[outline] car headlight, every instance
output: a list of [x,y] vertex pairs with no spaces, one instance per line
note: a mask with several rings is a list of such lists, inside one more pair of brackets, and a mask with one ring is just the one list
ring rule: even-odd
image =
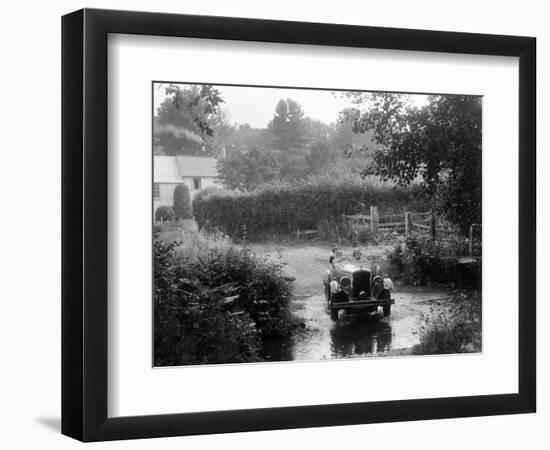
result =
[[348,277],[345,276],[340,279],[340,284],[341,288],[346,290],[350,288],[351,284],[351,279]]

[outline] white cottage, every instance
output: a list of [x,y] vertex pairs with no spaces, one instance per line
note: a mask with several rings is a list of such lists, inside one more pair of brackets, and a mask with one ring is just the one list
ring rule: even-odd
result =
[[182,183],[187,185],[192,200],[201,189],[214,186],[217,175],[216,164],[217,162],[215,158],[198,156],[154,156],[154,180],[153,191],[154,211],[161,206],[168,206],[173,207],[173,196],[174,190],[177,185]]

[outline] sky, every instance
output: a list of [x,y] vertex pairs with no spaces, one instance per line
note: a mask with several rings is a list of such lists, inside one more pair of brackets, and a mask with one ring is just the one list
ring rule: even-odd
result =
[[[300,104],[306,117],[310,117],[328,124],[336,122],[340,111],[352,104],[337,92],[325,90],[297,89],[271,88],[243,86],[216,86],[225,102],[222,106],[230,123],[247,123],[256,128],[264,128],[273,117],[276,104],[281,99],[291,98]],[[154,103],[155,111],[165,97],[165,86],[154,85]],[[416,100],[421,103],[426,96],[418,95]]]

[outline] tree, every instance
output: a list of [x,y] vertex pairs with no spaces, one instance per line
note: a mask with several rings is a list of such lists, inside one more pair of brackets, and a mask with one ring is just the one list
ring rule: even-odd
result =
[[226,153],[243,152],[256,148],[262,149],[273,148],[274,136],[270,131],[265,128],[252,128],[248,123],[231,125],[219,123],[214,124],[214,141],[219,150],[215,154],[221,157],[224,153],[223,149],[225,149]]
[[304,116],[303,110],[298,103],[291,99],[281,99],[276,106],[273,118],[268,125],[268,130],[274,134],[275,138],[274,146],[278,149],[285,151],[290,149],[303,147],[306,142]]
[[245,151],[234,151],[229,153],[226,158],[219,160],[217,165],[218,175],[226,188],[242,191],[249,191],[254,189],[261,184],[267,183],[273,180],[279,175],[280,165],[274,153],[270,151],[255,148]]
[[193,217],[192,210],[192,206],[188,187],[184,184],[178,184],[175,188],[173,196],[174,207],[173,208],[174,214],[176,219],[188,219]]
[[218,111],[218,106],[224,102],[218,90],[208,85],[181,85],[169,84],[165,89],[166,97],[157,110],[154,120],[154,154],[176,155],[187,154],[197,154],[208,150],[209,143],[214,134],[213,123]]
[[298,148],[291,148],[286,151],[280,152],[279,160],[281,165],[280,172],[280,179],[292,183],[301,182],[310,175],[310,168],[308,158],[310,150],[304,147]]
[[309,151],[306,157],[306,161],[310,172],[313,173],[317,172],[329,161],[330,157],[330,149],[328,143],[325,141],[317,141],[310,146]]
[[319,120],[310,118],[311,117],[305,117],[303,120],[303,124],[304,134],[306,142],[310,143],[321,142],[327,142],[332,140],[334,136],[335,130],[335,124],[327,124]]
[[472,96],[440,95],[429,96],[426,104],[420,107],[414,106],[407,95],[388,93],[379,94],[349,93],[357,107],[344,111],[343,118],[351,122],[355,133],[373,132],[375,142],[381,147],[375,152],[373,166],[363,173],[373,172],[385,179],[392,179],[402,185],[407,185],[418,180],[423,191],[433,202],[435,208],[441,211],[465,232],[472,223],[481,223],[481,98]]

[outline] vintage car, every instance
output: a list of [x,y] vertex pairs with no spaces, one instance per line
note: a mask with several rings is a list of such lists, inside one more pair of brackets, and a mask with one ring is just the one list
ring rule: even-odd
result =
[[373,271],[368,267],[362,265],[360,261],[354,261],[334,262],[334,258],[331,258],[331,265],[323,277],[327,310],[333,320],[338,320],[339,311],[343,309],[347,312],[360,313],[372,313],[377,311],[378,307],[382,307],[384,316],[389,316],[394,299],[391,298],[391,292],[384,288],[384,279],[378,275],[370,275]]

